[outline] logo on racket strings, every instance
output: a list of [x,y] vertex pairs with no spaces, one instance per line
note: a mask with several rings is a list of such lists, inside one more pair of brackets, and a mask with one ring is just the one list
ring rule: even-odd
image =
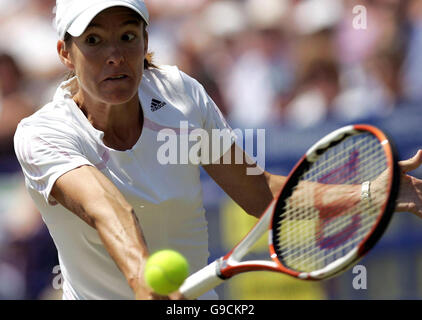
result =
[[[346,162],[333,168],[317,179],[321,185],[315,193],[315,206],[319,213],[319,218],[316,230],[317,245],[322,249],[334,249],[342,245],[354,236],[361,226],[361,218],[359,214],[350,214],[350,211],[356,206],[356,202],[346,201],[339,199],[335,201],[331,201],[329,207],[324,203],[323,198],[326,188],[332,185],[337,185],[347,184],[359,175],[359,151],[355,150],[350,153],[349,158]],[[343,222],[348,219],[348,223]]]

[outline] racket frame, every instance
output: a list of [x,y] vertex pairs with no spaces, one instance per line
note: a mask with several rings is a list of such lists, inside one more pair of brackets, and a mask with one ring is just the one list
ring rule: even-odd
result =
[[[343,127],[332,132],[320,140],[312,146],[296,165],[289,175],[286,183],[283,187],[278,197],[278,201],[271,220],[270,231],[270,239],[269,248],[271,257],[278,265],[283,272],[295,277],[306,280],[318,280],[327,279],[335,276],[359,261],[377,242],[385,231],[389,223],[394,212],[396,199],[399,191],[400,175],[397,152],[395,147],[388,135],[383,132],[374,126],[363,124],[356,124]],[[338,259],[321,269],[310,272],[305,272],[291,269],[286,267],[283,263],[283,259],[277,255],[274,243],[276,242],[275,236],[273,232],[274,225],[280,222],[274,214],[279,210],[285,206],[285,200],[292,194],[294,186],[298,184],[299,179],[301,175],[312,163],[316,161],[323,152],[329,148],[339,143],[347,137],[362,131],[370,133],[378,139],[385,153],[387,161],[387,167],[392,169],[390,183],[387,190],[388,197],[380,210],[384,213],[379,215],[377,220],[368,233],[358,246],[343,257]]]
[[[334,131],[315,143],[298,162],[288,176],[279,194],[268,206],[259,220],[243,239],[228,253],[187,278],[179,290],[186,298],[191,299],[196,298],[237,274],[250,271],[266,271],[281,272],[300,279],[309,280],[320,280],[332,277],[343,271],[362,258],[378,241],[388,226],[395,208],[395,203],[398,193],[400,175],[397,152],[392,142],[385,133],[371,125],[360,124],[347,126]],[[310,272],[297,271],[286,267],[278,256],[274,247],[275,237],[272,226],[276,223],[275,213],[280,206],[284,206],[285,200],[291,195],[294,186],[298,183],[299,177],[311,163],[315,161],[322,152],[332,146],[339,143],[348,135],[352,135],[360,131],[370,132],[378,138],[386,155],[388,167],[392,169],[392,178],[388,187],[388,198],[381,209],[385,212],[380,215],[371,230],[358,247],[351,251],[344,257],[335,261],[322,269]],[[242,259],[256,242],[268,230],[270,260],[253,260],[241,262]]]

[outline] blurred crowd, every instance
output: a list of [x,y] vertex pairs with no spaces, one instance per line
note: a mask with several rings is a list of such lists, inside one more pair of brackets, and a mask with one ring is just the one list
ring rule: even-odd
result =
[[[201,82],[234,128],[265,128],[282,125],[296,131],[322,125],[329,119],[337,119],[341,122],[357,122],[363,119],[386,117],[404,103],[418,105],[422,98],[422,0],[152,0],[145,0],[152,16],[149,28],[149,45],[156,63],[174,65]],[[57,36],[53,24],[55,0],[0,0],[0,192],[4,185],[1,181],[21,172],[13,151],[13,136],[18,122],[49,101],[66,73],[56,53]],[[45,288],[51,287],[52,269],[58,263],[54,245],[40,217],[22,186],[18,184],[12,201],[0,201],[0,299],[38,299],[46,296]]]

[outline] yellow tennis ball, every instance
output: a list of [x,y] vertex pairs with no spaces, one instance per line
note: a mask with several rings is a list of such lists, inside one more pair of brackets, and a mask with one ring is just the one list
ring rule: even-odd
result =
[[167,295],[177,290],[189,274],[189,265],[186,259],[179,253],[173,250],[165,249],[167,250],[162,250],[155,253],[148,258],[145,268],[144,277],[147,284],[153,291],[161,295]]

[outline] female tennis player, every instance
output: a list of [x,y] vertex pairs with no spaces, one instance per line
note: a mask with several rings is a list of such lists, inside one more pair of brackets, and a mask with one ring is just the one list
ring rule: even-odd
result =
[[[161,165],[157,159],[160,146],[157,136],[161,129],[172,128],[180,140],[185,132],[177,130],[181,121],[189,122],[189,130],[199,128],[209,132],[214,129],[230,129],[219,110],[199,83],[173,66],[153,66],[148,53],[148,12],[143,0],[57,0],[56,23],[59,36],[57,47],[61,61],[76,75],[60,85],[52,101],[19,124],[15,137],[15,150],[25,176],[27,189],[38,207],[57,247],[63,279],[63,299],[158,299],[163,298],[151,292],[144,283],[143,275],[144,263],[150,253],[163,248],[172,248],[182,253],[190,263],[192,273],[207,265],[208,251],[208,235],[203,206],[198,163]],[[247,162],[243,164],[208,164],[203,166],[209,175],[249,214],[259,217],[280,189],[285,178],[264,172],[260,175],[246,175]],[[422,215],[422,181],[403,174],[402,193],[397,209]],[[403,173],[416,168],[422,163],[422,151],[413,158],[401,163]],[[220,151],[220,157],[229,152],[234,156],[237,149],[235,143]],[[213,291],[201,297],[207,299],[217,298]],[[166,298],[177,299],[184,298],[176,293]]]

